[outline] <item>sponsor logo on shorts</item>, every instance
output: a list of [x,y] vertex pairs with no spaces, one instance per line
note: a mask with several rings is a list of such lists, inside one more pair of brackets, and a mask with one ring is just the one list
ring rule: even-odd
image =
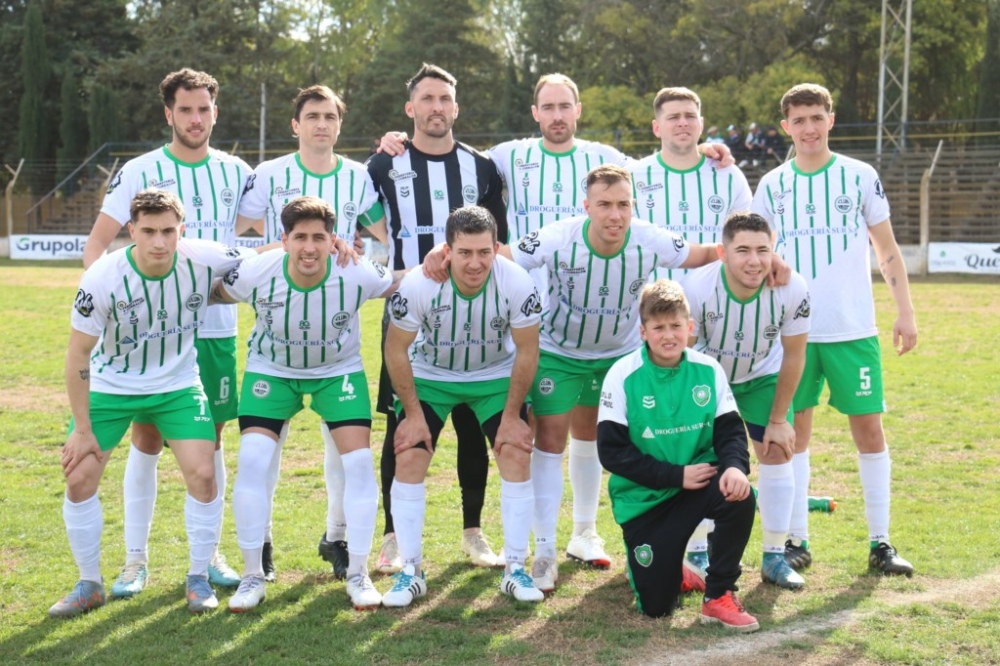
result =
[[257,380],[252,387],[252,392],[255,397],[264,398],[270,393],[271,388],[269,383],[265,380]]
[[647,569],[652,563],[654,558],[653,554],[653,550],[651,546],[647,544],[643,544],[634,548],[634,556],[638,564]]
[[778,337],[780,332],[780,328],[776,325],[768,325],[764,328],[763,335],[764,339],[769,340],[773,340]]
[[711,398],[711,390],[709,386],[705,385],[698,385],[692,388],[692,397],[696,405],[703,407],[707,405]]
[[204,302],[204,297],[199,293],[192,293],[186,301],[185,306],[188,310],[195,311],[199,309]]
[[552,394],[555,388],[555,381],[548,377],[545,377],[539,380],[538,389],[539,393],[543,395],[548,395]]

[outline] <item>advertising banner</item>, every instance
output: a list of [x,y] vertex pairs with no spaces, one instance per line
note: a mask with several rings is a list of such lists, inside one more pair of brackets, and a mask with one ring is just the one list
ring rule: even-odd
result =
[[55,260],[78,259],[82,260],[84,247],[87,239],[87,235],[48,235],[16,235],[11,238],[10,255],[12,259],[31,260]]
[[964,273],[990,275],[1000,275],[1000,243],[933,243],[928,244],[928,273]]

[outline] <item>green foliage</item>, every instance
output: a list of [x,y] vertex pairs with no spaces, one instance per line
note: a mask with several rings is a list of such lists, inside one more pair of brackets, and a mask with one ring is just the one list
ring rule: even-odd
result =
[[[47,85],[52,73],[51,65],[45,41],[45,33],[40,2],[35,1],[28,6],[24,22],[24,36],[21,53],[21,79],[24,92],[21,98],[18,132],[20,154],[25,160],[38,161],[52,158],[48,110],[45,97]],[[34,172],[29,182],[36,195],[51,182],[51,175]]]
[[106,143],[120,140],[120,131],[118,101],[115,92],[106,86],[98,84],[92,88],[87,115],[89,134],[89,152],[94,152]]
[[[978,118],[985,119],[993,119],[992,123],[987,124],[982,130],[991,130],[995,132],[1000,130],[1000,86],[1000,0],[988,0],[988,24],[985,37],[985,54],[980,65]],[[983,143],[989,143],[997,141],[995,137],[983,139]]]
[[69,68],[63,77],[61,88],[60,103],[60,120],[59,135],[61,144],[57,152],[58,168],[57,180],[60,181],[73,170],[86,155],[87,141],[87,118],[83,106],[79,82],[72,68]]
[[[618,146],[628,154],[636,153],[623,143],[623,134],[640,129],[632,139],[644,144],[653,139],[651,131],[652,109],[652,95],[647,99],[636,94],[628,86],[594,86],[583,89],[580,94],[583,107],[580,125],[581,130],[585,130],[588,138]],[[640,150],[639,153],[652,151]]]

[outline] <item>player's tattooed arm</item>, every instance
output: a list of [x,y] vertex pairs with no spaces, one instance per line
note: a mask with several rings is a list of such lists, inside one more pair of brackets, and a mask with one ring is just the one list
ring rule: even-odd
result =
[[89,366],[88,368],[79,370],[79,376],[82,381],[90,381],[90,371]]
[[237,276],[237,268],[221,278],[214,280],[210,293],[209,304],[230,304],[238,302],[229,294],[224,285],[227,280],[233,280],[228,284],[233,284]]

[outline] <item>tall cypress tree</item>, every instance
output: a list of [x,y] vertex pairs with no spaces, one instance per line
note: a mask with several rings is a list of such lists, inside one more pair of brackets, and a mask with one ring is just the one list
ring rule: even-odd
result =
[[83,109],[79,81],[71,64],[67,64],[61,85],[60,102],[60,121],[59,134],[61,145],[57,151],[58,177],[59,182],[73,171],[85,156],[87,144],[87,120]]
[[[986,43],[984,57],[980,65],[981,70],[977,116],[980,120],[979,124],[979,131],[983,132],[1000,130],[1000,81],[1000,0],[988,0],[988,20],[986,34]],[[984,144],[995,144],[995,138],[989,137],[983,137],[978,141]]]
[[45,105],[45,91],[51,75],[51,66],[46,45],[41,6],[39,0],[34,0],[28,7],[25,17],[21,72],[23,84],[23,93],[20,106],[18,139],[21,156],[25,159],[27,170],[27,182],[37,194],[52,182],[52,174],[40,169],[40,162],[51,158],[51,143],[49,139],[48,122]]

